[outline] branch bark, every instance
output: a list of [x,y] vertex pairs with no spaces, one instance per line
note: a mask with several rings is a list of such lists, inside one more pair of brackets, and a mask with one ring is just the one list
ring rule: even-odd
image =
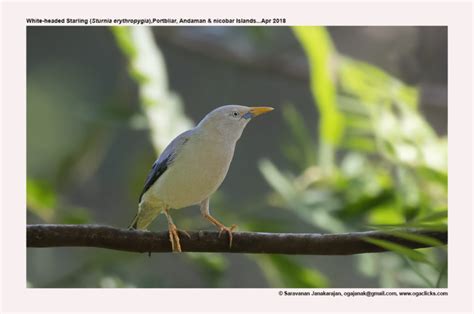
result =
[[[229,249],[227,235],[218,236],[218,232],[203,231],[189,232],[190,238],[183,234],[180,237],[183,252],[213,252],[246,253],[292,254],[311,255],[347,255],[365,253],[382,252],[387,250],[365,241],[367,237],[389,241],[414,249],[428,247],[430,245],[404,239],[383,231],[372,231],[337,234],[291,233],[269,233],[233,232],[233,245]],[[152,232],[122,229],[100,225],[63,225],[46,224],[42,225],[27,225],[27,247],[94,247],[133,252],[171,252],[171,246],[167,232]],[[433,238],[447,245],[447,231],[434,231],[410,229],[403,229],[402,231]]]

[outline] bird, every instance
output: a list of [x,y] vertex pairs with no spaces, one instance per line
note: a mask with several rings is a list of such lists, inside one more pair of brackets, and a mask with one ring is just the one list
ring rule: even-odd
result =
[[139,197],[138,211],[129,228],[131,229],[146,230],[161,212],[166,216],[168,224],[168,231],[172,252],[182,252],[178,231],[190,237],[187,232],[176,227],[170,214],[170,209],[179,209],[199,204],[202,216],[208,220],[219,229],[219,238],[223,232],[228,234],[230,248],[232,244],[232,232],[236,229],[237,225],[226,226],[211,215],[209,207],[210,198],[217,190],[225,179],[234,155],[236,144],[249,121],[262,114],[272,111],[273,107],[251,107],[236,105],[226,105],[217,108],[208,113],[195,127],[182,133],[172,140],[154,163],[145,181],[144,187]]

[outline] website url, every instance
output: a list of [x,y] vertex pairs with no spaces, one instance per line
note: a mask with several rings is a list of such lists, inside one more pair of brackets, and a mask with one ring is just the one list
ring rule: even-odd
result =
[[341,297],[376,297],[380,296],[401,297],[405,296],[414,297],[442,296],[449,296],[447,291],[436,291],[431,290],[415,291],[387,291],[381,290],[373,291],[369,290],[359,291],[326,291],[328,290],[320,291],[321,290],[303,291],[299,290],[297,291],[281,290],[277,293],[281,296],[318,296]]

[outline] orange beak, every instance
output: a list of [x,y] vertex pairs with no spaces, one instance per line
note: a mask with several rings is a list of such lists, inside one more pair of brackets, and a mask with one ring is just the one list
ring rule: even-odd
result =
[[250,108],[249,112],[253,117],[259,116],[260,115],[271,111],[275,109],[271,107],[251,107],[251,110]]

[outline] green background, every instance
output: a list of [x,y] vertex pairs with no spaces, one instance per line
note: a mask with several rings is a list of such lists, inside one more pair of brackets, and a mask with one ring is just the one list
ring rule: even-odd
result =
[[[275,107],[275,111],[249,124],[237,146],[235,157],[225,181],[211,201],[211,213],[226,225],[238,224],[241,231],[289,232],[340,232],[379,229],[395,226],[447,229],[447,27],[441,27],[212,27],[154,27],[149,38],[144,28],[68,27],[27,27],[27,123],[28,223],[97,223],[126,228],[137,210],[137,200],[147,173],[160,150],[178,131],[198,122],[208,111],[225,104]],[[394,252],[353,256],[301,256],[218,254],[137,254],[90,248],[28,249],[27,277],[30,287],[446,287],[446,249],[405,250],[388,245]],[[175,223],[182,229],[214,229],[200,214],[198,206],[172,212]],[[150,229],[166,230],[165,218],[160,216]],[[167,122],[153,124],[153,113],[165,118]],[[154,98],[152,90],[165,90],[164,97]],[[162,54],[164,64],[152,62]]]

